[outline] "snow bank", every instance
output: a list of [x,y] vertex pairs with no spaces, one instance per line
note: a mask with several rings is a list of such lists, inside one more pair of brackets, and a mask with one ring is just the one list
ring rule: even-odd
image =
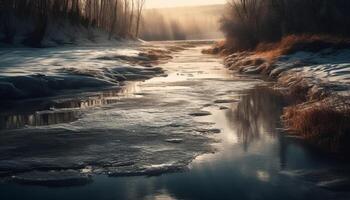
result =
[[172,58],[164,55],[171,53],[167,51],[160,51],[148,50],[144,46],[142,50],[139,45],[134,45],[124,44],[124,46],[114,47],[105,46],[93,47],[62,47],[56,48],[34,49],[19,48],[1,49],[0,54],[0,90],[1,100],[5,100],[22,99],[44,97],[55,95],[72,90],[80,90],[90,88],[119,87],[123,81],[140,80],[148,79],[163,73],[163,69],[153,66]]
[[33,98],[49,96],[56,94],[56,93],[61,90],[84,89],[82,88],[103,87],[112,86],[114,83],[90,77],[69,75],[65,76],[56,76],[34,75],[30,75],[28,76],[24,76],[8,77],[0,78],[0,90],[1,100],[18,99]]
[[340,50],[326,49],[317,53],[307,52],[299,52],[289,55],[280,56],[276,61],[270,62],[264,60],[264,58],[254,54],[244,53],[238,53],[230,55],[224,60],[227,67],[233,70],[238,70],[243,73],[254,74],[265,74],[280,81],[283,85],[290,86],[296,83],[292,77],[298,77],[298,81],[301,77],[306,85],[307,83],[309,87],[318,86],[326,88],[331,88],[338,93],[349,91],[350,75],[350,50],[346,49]]

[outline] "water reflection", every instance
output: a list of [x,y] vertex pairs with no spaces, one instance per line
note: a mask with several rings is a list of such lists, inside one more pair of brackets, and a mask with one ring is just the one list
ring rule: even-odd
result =
[[43,126],[55,124],[66,123],[74,121],[78,119],[79,113],[79,112],[72,111],[69,111],[65,112],[50,112],[42,113],[38,112],[33,114],[16,114],[10,115],[0,116],[0,130],[3,129],[14,129],[26,126]]
[[231,120],[233,128],[236,130],[238,140],[242,145],[245,152],[247,152],[251,143],[264,139],[272,138],[278,141],[278,155],[280,163],[280,169],[284,169],[287,164],[287,145],[286,138],[278,131],[281,126],[280,121],[280,117],[282,114],[282,110],[285,105],[285,102],[282,96],[272,89],[265,86],[260,86],[246,92],[246,94],[242,96],[239,103],[234,111],[235,112],[227,112],[226,116]]
[[276,128],[279,127],[279,119],[283,105],[282,97],[277,94],[273,90],[266,87],[258,87],[248,91],[247,94],[243,95],[236,109],[233,110],[233,112],[227,112],[226,117],[231,121],[232,129],[236,130],[237,137],[240,143],[242,143],[245,151],[247,151],[251,143],[260,139],[266,134],[274,137],[277,135]]
[[95,108],[120,102],[121,99],[141,96],[136,93],[140,90],[137,83],[131,82],[126,85],[117,89],[106,91],[97,92],[89,94],[84,94],[80,97],[76,97],[69,99],[60,99],[36,100],[24,102],[14,102],[7,105],[2,105],[0,109],[0,130],[16,129],[28,126],[45,126],[73,122],[79,119],[82,114],[84,109]]

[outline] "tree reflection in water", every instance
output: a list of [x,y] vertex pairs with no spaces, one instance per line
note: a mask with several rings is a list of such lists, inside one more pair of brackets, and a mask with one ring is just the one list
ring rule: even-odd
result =
[[267,135],[275,137],[277,134],[276,128],[280,127],[280,121],[279,119],[282,113],[283,103],[282,97],[273,90],[269,88],[265,87],[258,87],[248,91],[245,95],[242,96],[240,102],[237,106],[238,107],[231,112],[227,112],[227,116],[232,122],[232,126],[234,126],[237,132],[237,136],[238,140],[242,143],[245,151],[247,151],[251,143],[258,140],[263,136],[267,134]]

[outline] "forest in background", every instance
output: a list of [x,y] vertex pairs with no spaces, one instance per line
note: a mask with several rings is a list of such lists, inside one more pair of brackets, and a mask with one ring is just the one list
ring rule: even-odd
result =
[[224,33],[227,39],[226,44],[233,50],[242,50],[253,49],[262,43],[278,42],[284,37],[290,35],[300,35],[304,34],[313,35],[329,35],[339,37],[346,37],[350,36],[350,11],[349,13],[350,4],[350,0],[231,0],[228,4],[225,17],[221,21],[221,29]]
[[[108,33],[108,40],[114,37],[119,38],[136,38],[139,34],[141,15],[143,8],[145,4],[145,0],[0,0],[0,39],[2,43],[14,43],[17,35],[22,35],[21,43],[31,46],[40,46],[41,41],[48,36],[48,30],[51,26],[55,26],[59,29],[64,28],[57,24],[68,24],[75,27],[82,27],[86,29],[99,29]],[[93,34],[89,39],[93,40]]]

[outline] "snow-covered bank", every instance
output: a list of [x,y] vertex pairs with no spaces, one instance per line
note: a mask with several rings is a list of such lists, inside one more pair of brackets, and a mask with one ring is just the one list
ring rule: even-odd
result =
[[334,151],[347,151],[347,144],[349,144],[350,118],[349,96],[350,82],[350,49],[333,49],[329,48],[316,52],[305,52],[301,51],[288,55],[281,55],[274,59],[263,53],[249,52],[243,52],[231,54],[225,58],[225,65],[232,70],[237,70],[242,73],[249,74],[262,74],[276,81],[275,88],[290,98],[292,97],[295,105],[285,108],[283,117],[286,128],[320,146],[329,148]]
[[350,50],[348,49],[338,50],[326,49],[317,53],[309,52],[299,52],[289,55],[284,55],[272,61],[268,60],[262,55],[244,52],[245,53],[238,53],[232,54],[225,58],[225,63],[228,68],[234,70],[238,70],[243,73],[252,74],[263,74],[275,79],[282,85],[291,86],[299,83],[301,80],[306,87],[313,87],[314,92],[318,87],[324,87],[324,92],[329,89],[331,89],[338,94],[346,94],[349,89],[350,79]]
[[182,46],[170,45],[166,47],[152,46],[148,46],[145,42],[138,45],[126,45],[115,47],[110,46],[90,47],[67,47],[36,49],[15,48],[1,49],[0,54],[0,91],[1,101],[15,99],[24,99],[51,96],[70,91],[92,88],[117,87],[121,86],[121,83],[128,80],[143,80],[148,79],[163,73],[162,69],[154,66],[166,62],[173,57],[171,57],[172,52],[182,50]]

